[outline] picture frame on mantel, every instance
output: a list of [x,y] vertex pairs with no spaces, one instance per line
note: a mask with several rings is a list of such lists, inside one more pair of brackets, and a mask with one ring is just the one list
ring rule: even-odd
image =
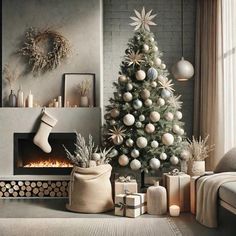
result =
[[[95,74],[93,73],[65,73],[64,76],[64,107],[94,107],[96,106],[95,99]],[[81,86],[83,87],[81,90]]]

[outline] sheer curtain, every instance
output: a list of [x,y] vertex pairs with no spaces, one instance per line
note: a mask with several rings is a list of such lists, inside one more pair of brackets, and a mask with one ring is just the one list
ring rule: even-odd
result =
[[194,122],[194,135],[204,137],[208,134],[210,135],[209,140],[210,144],[215,144],[215,149],[206,161],[207,169],[213,169],[226,151],[236,145],[236,58],[236,46],[235,42],[236,38],[236,22],[234,13],[236,0],[198,0],[197,5],[196,45],[195,91]]

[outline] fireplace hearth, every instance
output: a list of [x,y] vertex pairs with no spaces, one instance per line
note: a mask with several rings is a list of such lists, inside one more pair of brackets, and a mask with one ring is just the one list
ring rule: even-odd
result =
[[62,144],[63,144],[73,153],[75,149],[74,144],[76,141],[76,133],[51,133],[49,137],[49,142],[52,148],[52,153],[45,153],[38,147],[33,143],[33,138],[36,133],[14,133],[14,175],[67,175],[71,173],[72,165],[67,158]]

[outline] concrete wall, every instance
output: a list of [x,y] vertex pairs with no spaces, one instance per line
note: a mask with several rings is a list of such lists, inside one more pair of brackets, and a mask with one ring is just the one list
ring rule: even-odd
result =
[[[102,58],[102,0],[22,0],[3,0],[2,9],[2,65],[9,63],[12,69],[17,71],[17,74],[22,74],[19,80],[14,83],[13,87],[16,91],[21,83],[24,91],[28,94],[30,89],[40,105],[46,105],[52,99],[62,93],[62,77],[63,73],[67,73],[88,72],[96,74],[96,104],[100,106],[100,85]],[[50,28],[58,31],[70,41],[72,48],[69,59],[61,64],[58,68],[37,77],[33,77],[32,73],[24,74],[25,65],[19,57],[15,54],[24,36],[25,30],[30,27],[36,27],[43,29]],[[9,86],[3,79],[3,98],[7,98],[9,94]]]
[[[141,10],[144,5],[147,10],[152,9],[157,15],[154,21],[158,24],[150,28],[155,35],[159,48],[163,53],[163,59],[169,70],[174,63],[181,58],[181,0],[104,0],[104,104],[108,104],[108,100],[112,95],[113,91],[112,86],[113,81],[117,80],[119,68],[129,38],[131,38],[133,34],[133,27],[129,26],[130,21],[129,17],[134,15],[133,9]],[[194,63],[194,57],[195,53],[194,49],[195,33],[195,17],[196,5],[195,0],[185,0],[184,3],[184,54],[185,58]],[[193,116],[193,80],[186,82],[181,83],[174,80],[176,92],[177,93],[182,95],[184,120],[186,124],[185,128],[189,136],[192,136]]]

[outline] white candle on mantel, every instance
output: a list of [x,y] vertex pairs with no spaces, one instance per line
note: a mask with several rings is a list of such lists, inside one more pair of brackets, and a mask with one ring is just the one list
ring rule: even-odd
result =
[[31,90],[28,96],[27,103],[28,101],[28,107],[32,108],[33,106],[33,94],[31,92]]
[[169,208],[170,217],[171,216],[179,216],[180,212],[180,207],[176,205],[171,205]]

